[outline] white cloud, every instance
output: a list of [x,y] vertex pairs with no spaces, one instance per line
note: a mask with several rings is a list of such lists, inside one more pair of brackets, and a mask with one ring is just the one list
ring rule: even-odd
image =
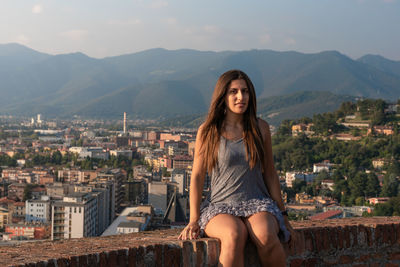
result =
[[172,17],[171,17],[166,20],[167,24],[171,25],[175,25],[179,22],[178,21],[176,18]]
[[264,34],[259,37],[259,41],[263,44],[267,44],[271,42],[271,38],[270,34],[266,33],[268,34]]
[[142,24],[142,21],[139,19],[130,19],[126,20],[112,20],[108,21],[108,24],[111,25],[119,25],[117,26],[126,25],[138,25]]
[[33,6],[32,9],[32,13],[34,14],[38,14],[42,13],[43,9],[42,5],[38,4],[37,4]]
[[150,8],[156,9],[163,8],[168,6],[168,2],[163,0],[158,0],[160,1],[155,1],[150,4]]
[[285,41],[286,44],[289,45],[295,45],[296,44],[296,40],[292,38],[287,38]]
[[21,34],[19,35],[18,35],[16,39],[17,43],[24,44],[28,44],[30,40],[26,35],[22,34]]
[[219,27],[218,27],[214,25],[207,25],[203,27],[204,32],[208,34],[218,34],[220,31]]
[[88,32],[85,30],[69,30],[71,31],[67,31],[60,33],[61,36],[69,39],[75,41],[79,41],[83,39],[87,36]]

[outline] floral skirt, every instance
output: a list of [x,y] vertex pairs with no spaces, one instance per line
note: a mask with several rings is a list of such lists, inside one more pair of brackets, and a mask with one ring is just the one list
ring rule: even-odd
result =
[[270,198],[265,198],[261,199],[252,199],[244,201],[237,202],[221,203],[211,203],[207,201],[203,202],[200,208],[200,214],[199,225],[202,231],[202,235],[204,236],[204,230],[208,222],[215,216],[219,214],[228,214],[239,217],[248,217],[256,213],[261,212],[268,212],[275,216],[279,224],[280,230],[278,234],[279,237],[282,242],[287,242],[290,238],[290,234],[285,225],[283,216],[280,211],[275,202]]

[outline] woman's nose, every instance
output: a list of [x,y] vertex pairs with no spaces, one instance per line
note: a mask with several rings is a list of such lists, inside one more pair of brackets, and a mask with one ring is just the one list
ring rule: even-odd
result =
[[237,97],[240,101],[242,98],[242,92],[239,90],[237,94]]

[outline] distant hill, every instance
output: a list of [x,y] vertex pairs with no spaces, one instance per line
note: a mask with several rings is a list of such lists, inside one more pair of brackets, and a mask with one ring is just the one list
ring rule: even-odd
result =
[[[329,92],[335,95],[324,94],[326,103],[337,103],[342,95],[374,98],[397,99],[400,95],[400,78],[399,63],[380,57],[368,56],[355,60],[335,51],[329,51],[313,54],[306,54],[295,52],[279,52],[268,50],[232,51],[220,52],[198,51],[186,49],[178,50],[152,49],[137,53],[101,59],[91,58],[81,53],[50,55],[38,52],[18,44],[0,45],[0,114],[8,114],[32,116],[37,113],[41,113],[46,117],[69,117],[74,116],[112,118],[120,117],[123,112],[127,112],[131,118],[174,118],[178,116],[193,116],[206,113],[214,86],[218,76],[228,69],[237,68],[248,73],[255,85],[260,104],[260,112],[279,111],[280,117],[284,114],[302,114],[302,108],[308,115],[315,109],[322,109],[315,112],[330,111],[330,105],[317,106],[323,96],[314,96],[314,103],[303,94],[304,101],[283,109],[289,100],[299,92]],[[263,102],[261,98],[279,97],[272,102]]]
[[395,76],[400,77],[400,61],[394,61],[390,60],[378,55],[366,55],[358,59],[358,61],[371,66],[375,67],[375,68],[380,70],[380,71],[392,74]]
[[304,117],[308,117],[312,118],[314,114],[329,112],[332,112],[338,109],[343,102],[349,101],[353,102],[357,100],[354,96],[336,95],[329,92],[311,91],[304,91],[282,96],[278,96],[261,99],[258,104],[258,113],[267,121],[271,124],[276,126],[280,124],[280,122],[286,119],[298,119]]
[[[272,125],[277,126],[285,119],[298,119],[304,117],[308,117],[312,118],[314,114],[329,112],[332,112],[338,109],[343,102],[349,101],[354,102],[357,100],[354,96],[336,95],[329,92],[313,91],[303,91],[281,96],[277,96],[262,98],[258,99],[258,115]],[[206,113],[198,115],[183,115],[177,116],[172,119],[162,121],[162,125],[167,126],[181,126],[193,128],[197,128],[205,119]]]

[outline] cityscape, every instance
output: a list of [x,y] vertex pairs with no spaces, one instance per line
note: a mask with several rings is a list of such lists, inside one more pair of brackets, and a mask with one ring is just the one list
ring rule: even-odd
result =
[[[1,181],[0,192],[0,222],[2,243],[22,242],[26,240],[53,240],[122,234],[151,230],[183,227],[189,220],[189,205],[188,196],[196,133],[196,129],[159,127],[146,125],[141,122],[129,120],[126,112],[118,122],[79,119],[68,121],[44,118],[40,113],[31,119],[6,116],[1,117],[0,144]],[[400,117],[399,104],[367,99],[356,102],[343,102],[336,112],[320,114],[295,120],[286,120],[277,128],[272,127],[275,159],[281,182],[282,193],[291,220],[311,220],[380,215],[388,216],[399,215],[400,173],[398,123]],[[203,198],[207,197],[211,187],[208,175],[203,192]],[[354,152],[354,145],[365,152],[364,158]],[[331,145],[336,148],[335,153],[327,151]]]

